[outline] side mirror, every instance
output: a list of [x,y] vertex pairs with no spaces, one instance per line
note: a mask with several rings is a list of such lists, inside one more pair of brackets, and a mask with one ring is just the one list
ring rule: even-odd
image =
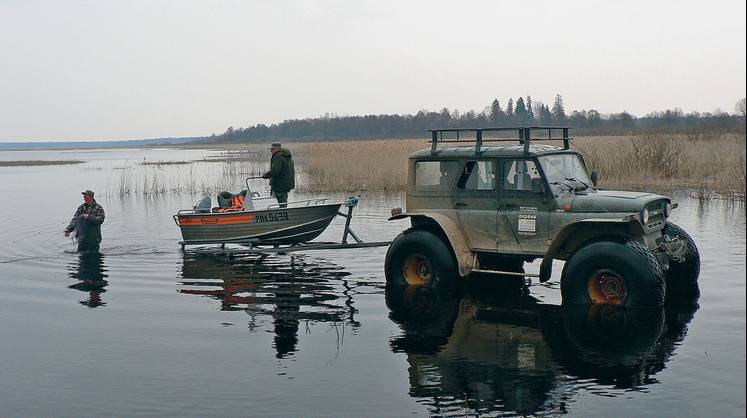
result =
[[596,171],[592,171],[591,176],[591,180],[594,186],[596,186],[598,181],[598,172]]

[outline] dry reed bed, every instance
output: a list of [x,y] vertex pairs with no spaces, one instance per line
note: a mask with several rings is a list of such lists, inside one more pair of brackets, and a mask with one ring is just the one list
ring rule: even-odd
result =
[[624,189],[675,192],[681,191],[692,192],[699,198],[722,197],[737,199],[745,199],[745,136],[715,132],[709,135],[690,136],[686,135],[650,135],[627,137],[614,137],[584,138],[574,141],[577,148],[583,152],[590,168],[600,173],[600,187],[608,189]]
[[146,165],[153,165],[157,166],[172,165],[183,165],[190,164],[193,162],[189,161],[145,161],[139,164]]
[[[653,191],[669,194],[686,191],[700,198],[724,197],[745,200],[745,136],[714,132],[695,136],[679,135],[658,135],[606,137],[585,137],[574,140],[573,146],[581,152],[590,168],[599,172],[601,188]],[[404,190],[407,172],[407,160],[410,154],[429,145],[424,139],[361,140],[314,143],[297,143],[288,145],[296,161],[297,191],[316,193],[341,192],[399,192]],[[258,176],[269,168],[270,155],[265,145],[247,145],[226,150],[218,156],[185,164],[158,164],[150,165],[134,164],[117,168],[117,175],[111,175],[107,190],[118,195],[154,195],[169,192],[213,194],[223,190],[237,191],[242,188],[244,178]],[[268,188],[265,180],[252,180],[251,186],[262,192]]]
[[[574,146],[581,152],[590,168],[599,172],[601,188],[667,192],[690,192],[701,198],[723,197],[743,200],[745,196],[745,135],[712,132],[698,135],[656,135],[605,137],[585,137],[574,140]],[[294,152],[305,171],[306,177],[300,190],[311,192],[403,191],[406,180],[407,158],[413,151],[428,147],[424,139],[403,140],[392,139],[388,140],[349,141],[299,145]]]
[[390,139],[392,140],[344,141],[310,144],[304,144],[294,150],[296,163],[302,168],[305,175],[299,187],[299,191],[315,192],[402,191],[406,181],[408,156],[413,152],[426,147],[427,143],[422,139]]
[[244,187],[244,178],[260,176],[267,165],[253,161],[229,160],[231,161],[197,161],[186,164],[132,164],[121,167],[115,167],[109,176],[106,187],[107,194],[120,196],[135,195],[151,196],[168,193],[194,193],[206,195],[212,195],[224,190],[238,191]]

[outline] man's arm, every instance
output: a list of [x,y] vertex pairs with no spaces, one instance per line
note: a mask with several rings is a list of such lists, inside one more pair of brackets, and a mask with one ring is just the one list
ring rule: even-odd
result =
[[77,208],[77,209],[68,226],[65,230],[65,232],[69,233],[76,229],[76,228],[80,221],[80,217],[83,210],[83,206],[82,205]]
[[91,222],[95,224],[99,224],[99,225],[103,223],[105,218],[105,214],[102,206],[98,204],[96,204],[93,209],[92,213],[88,215],[86,219]]
[[273,156],[271,162],[271,166],[270,170],[261,177],[267,179],[272,178],[277,178],[280,174],[282,172],[284,163],[283,158]]

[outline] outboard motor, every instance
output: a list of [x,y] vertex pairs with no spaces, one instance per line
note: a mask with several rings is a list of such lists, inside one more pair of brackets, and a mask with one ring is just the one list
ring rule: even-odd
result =
[[210,213],[211,211],[211,200],[210,196],[204,196],[201,200],[197,202],[193,208],[193,210],[197,213]]

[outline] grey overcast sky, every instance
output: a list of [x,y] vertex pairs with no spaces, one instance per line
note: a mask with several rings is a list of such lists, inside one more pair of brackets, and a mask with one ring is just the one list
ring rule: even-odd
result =
[[255,1],[68,1],[0,0],[0,141],[128,139],[203,135],[222,132],[229,126],[242,126],[330,114],[344,115],[414,113],[421,109],[481,110],[497,97],[503,105],[508,97],[526,96],[550,104],[557,92],[565,97],[566,109],[596,109],[603,113],[626,111],[639,115],[677,106],[686,111],[733,111],[735,102],[745,95],[745,0],[674,1],[640,0],[612,1],[481,1],[299,0]]

